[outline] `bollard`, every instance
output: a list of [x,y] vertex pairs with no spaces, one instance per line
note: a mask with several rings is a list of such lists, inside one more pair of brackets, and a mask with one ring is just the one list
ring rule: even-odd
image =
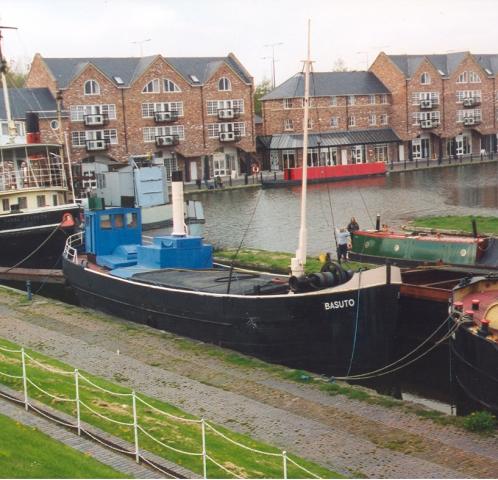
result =
[[26,285],[27,297],[30,302],[32,299],[32,292],[30,279],[26,281]]

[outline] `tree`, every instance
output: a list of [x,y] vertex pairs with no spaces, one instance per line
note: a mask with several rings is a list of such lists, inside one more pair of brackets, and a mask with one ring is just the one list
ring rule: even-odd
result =
[[342,58],[338,57],[335,61],[332,68],[332,71],[337,72],[344,72],[349,71],[349,70],[345,62]]
[[257,85],[254,92],[254,109],[256,114],[259,115],[262,113],[261,98],[272,90],[271,80],[264,78],[262,82]]
[[20,88],[24,87],[27,76],[27,72],[23,71],[18,62],[11,61],[6,67],[6,71],[5,75],[6,75],[7,86],[10,88]]

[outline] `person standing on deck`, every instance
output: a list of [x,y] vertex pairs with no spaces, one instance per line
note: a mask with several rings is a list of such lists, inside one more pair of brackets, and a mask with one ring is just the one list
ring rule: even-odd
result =
[[355,217],[352,217],[350,222],[347,227],[347,229],[350,235],[352,235],[352,234],[360,229],[359,225],[356,220]]
[[348,261],[347,256],[348,248],[350,241],[350,234],[345,227],[337,230],[337,258],[339,263],[341,263],[341,259],[344,259],[344,261]]

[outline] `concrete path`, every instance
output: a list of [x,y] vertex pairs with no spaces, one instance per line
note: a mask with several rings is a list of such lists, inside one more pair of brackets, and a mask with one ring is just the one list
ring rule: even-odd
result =
[[453,427],[444,427],[399,408],[387,408],[349,399],[340,395],[332,396],[311,385],[303,385],[284,380],[269,369],[250,368],[227,362],[201,345],[169,334],[93,312],[70,307],[45,300],[26,305],[14,295],[0,294],[0,336],[60,359],[73,366],[131,387],[146,394],[174,404],[187,411],[297,454],[345,474],[381,478],[498,478],[498,443],[496,437],[481,437]]

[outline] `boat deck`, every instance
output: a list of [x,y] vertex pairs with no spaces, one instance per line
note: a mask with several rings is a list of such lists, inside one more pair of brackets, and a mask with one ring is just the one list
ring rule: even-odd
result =
[[289,291],[288,282],[281,277],[264,274],[259,274],[255,272],[246,272],[234,270],[230,279],[230,271],[222,269],[201,270],[163,269],[159,270],[136,273],[132,275],[131,279],[150,284],[184,290],[223,294],[229,293],[239,295],[249,295],[284,294]]

